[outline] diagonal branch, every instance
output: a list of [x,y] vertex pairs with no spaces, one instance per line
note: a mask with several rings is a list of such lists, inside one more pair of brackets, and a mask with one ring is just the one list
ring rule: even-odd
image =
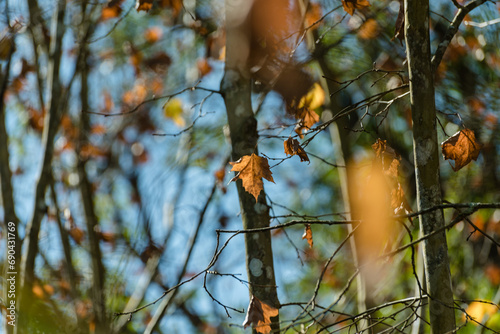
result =
[[439,44],[433,56],[431,61],[432,71],[435,72],[439,65],[445,53],[448,46],[458,30],[460,25],[464,19],[467,14],[480,5],[486,2],[488,0],[476,0],[471,2],[464,6],[460,6],[458,11],[449,27],[445,34],[444,38]]

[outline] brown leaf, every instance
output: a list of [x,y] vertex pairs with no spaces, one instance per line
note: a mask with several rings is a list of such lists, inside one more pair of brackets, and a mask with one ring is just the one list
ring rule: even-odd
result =
[[152,8],[153,4],[153,0],[137,0],[136,3],[136,9],[138,12],[141,11],[148,11]]
[[271,332],[271,317],[276,317],[279,313],[278,309],[265,303],[261,301],[256,297],[252,295],[245,319],[243,323],[244,329],[251,325],[258,333],[267,334]]
[[172,63],[172,59],[165,52],[161,52],[145,60],[144,63],[145,65],[154,71],[159,74],[164,74]]
[[456,133],[441,144],[443,157],[446,160],[450,159],[455,161],[455,165],[452,167],[454,171],[458,171],[473,160],[477,160],[479,154],[482,146],[476,139],[473,131],[466,128]]
[[81,245],[85,235],[83,230],[75,226],[73,226],[68,232],[68,233],[78,245]]
[[234,167],[230,170],[233,171],[240,172],[230,181],[236,181],[237,179],[241,179],[245,190],[254,196],[256,200],[263,189],[263,182],[262,178],[274,183],[274,182],[267,159],[253,154],[251,156],[247,155],[244,156],[236,162],[228,162]]
[[305,230],[303,236],[302,234],[302,239],[306,239],[308,243],[311,248],[313,247],[313,241],[312,230],[309,223],[305,225]]
[[296,139],[292,139],[290,136],[285,142],[284,140],[284,148],[285,154],[293,156],[294,155],[298,155],[300,158],[301,162],[306,161],[310,162],[310,161],[307,154]]
[[298,110],[297,111],[295,115],[295,118],[300,120],[300,121],[297,125],[295,131],[299,136],[302,140],[303,137],[303,133],[302,135],[303,130],[309,130],[313,125],[319,121],[319,115],[313,110],[309,108],[305,107]]
[[355,9],[361,9],[370,6],[370,3],[366,0],[342,0],[342,4],[345,11],[352,16],[354,13]]
[[391,192],[391,207],[395,214],[412,212],[411,208],[406,198],[405,193],[399,179],[400,156],[388,145],[386,140],[377,139],[377,141],[371,146],[375,150],[376,156],[373,162],[373,166],[374,170],[379,167],[385,176],[387,184]]
[[404,14],[404,1],[400,0],[400,8],[398,14],[398,15],[395,26],[395,33],[392,39],[390,40],[392,41],[396,38],[400,39],[401,44],[405,37],[404,32],[405,19]]

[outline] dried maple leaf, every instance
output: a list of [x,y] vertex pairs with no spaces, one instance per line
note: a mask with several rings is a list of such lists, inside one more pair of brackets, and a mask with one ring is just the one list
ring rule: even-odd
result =
[[454,160],[455,164],[454,166],[450,163],[454,171],[458,171],[473,160],[477,160],[479,154],[482,146],[476,139],[473,131],[469,129],[465,129],[456,133],[445,141],[441,143],[442,151],[445,160]]
[[244,329],[251,325],[258,333],[267,334],[271,332],[271,317],[276,317],[279,313],[278,309],[265,303],[261,301],[256,297],[252,295],[245,319],[243,323]]
[[228,162],[234,167],[230,170],[233,171],[240,172],[230,181],[236,181],[237,179],[241,179],[245,190],[254,196],[256,200],[263,189],[263,182],[262,178],[274,183],[274,182],[267,159],[254,154],[250,155],[252,156],[246,155],[235,162]]
[[308,243],[311,248],[313,247],[313,241],[312,230],[309,223],[305,225],[305,230],[303,236],[302,234],[302,239],[306,239]]
[[296,139],[292,139],[290,136],[285,142],[284,140],[284,148],[285,154],[293,156],[294,155],[298,155],[300,158],[301,162],[304,161],[310,161],[307,154]]
[[370,6],[370,3],[366,0],[342,0],[342,4],[345,11],[352,16],[354,13],[355,9],[361,9]]

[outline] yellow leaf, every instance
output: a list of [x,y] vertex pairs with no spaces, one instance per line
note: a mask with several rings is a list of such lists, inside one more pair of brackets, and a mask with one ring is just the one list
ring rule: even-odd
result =
[[311,109],[315,109],[323,105],[323,104],[325,100],[325,93],[319,83],[315,83],[309,91],[305,96],[303,96],[299,102],[298,107],[300,109],[305,107]]
[[233,171],[240,172],[230,181],[236,181],[237,179],[241,179],[245,190],[254,196],[256,200],[263,189],[263,182],[262,178],[274,183],[274,182],[267,159],[253,154],[251,156],[247,155],[244,156],[236,162],[228,162],[234,167],[230,170]]
[[175,98],[170,100],[163,106],[164,117],[171,119],[176,125],[180,127],[184,127],[185,125],[185,121],[183,117],[182,118],[183,110],[182,100]]

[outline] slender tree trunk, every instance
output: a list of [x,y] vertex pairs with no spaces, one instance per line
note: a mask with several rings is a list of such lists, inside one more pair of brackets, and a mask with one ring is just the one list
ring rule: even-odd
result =
[[[5,73],[0,73],[0,162],[0,181],[1,191],[0,198],[2,199],[4,211],[4,229],[6,237],[6,246],[5,250],[6,258],[6,262],[4,276],[6,280],[4,292],[2,297],[6,307],[12,307],[11,301],[14,301],[14,307],[19,288],[20,259],[21,249],[21,243],[18,232],[18,219],[15,210],[12,185],[11,183],[12,175],[9,164],[9,160],[8,139],[5,122],[5,105],[4,100],[10,76],[10,71],[12,55],[10,53],[8,61],[5,67]],[[5,332],[10,334],[14,332],[14,326],[7,324],[13,318],[5,317]],[[5,313],[10,316],[10,310]],[[12,291],[11,287],[15,288]],[[14,293],[9,292],[14,291]]]
[[[434,93],[433,74],[431,63],[429,28],[429,0],[405,0],[405,33],[409,71],[413,132],[414,158],[416,177],[418,211],[429,208],[442,203],[439,174],[439,147],[437,141],[435,101]],[[424,241],[423,248],[427,287],[429,297],[429,308],[431,328],[432,333],[445,333],[455,329],[455,320],[446,235],[444,231]],[[424,235],[428,234],[444,226],[443,211],[437,210],[420,216],[420,227]]]
[[100,227],[95,212],[93,200],[92,186],[87,176],[85,167],[87,160],[84,161],[80,153],[82,146],[88,143],[88,134],[90,131],[90,120],[87,111],[90,109],[88,101],[88,66],[87,62],[88,54],[88,50],[87,46],[83,46],[81,62],[79,63],[81,74],[81,95],[82,110],[80,122],[80,130],[78,146],[79,158],[77,168],[80,182],[79,186],[89,241],[89,251],[91,256],[92,278],[91,298],[93,305],[93,313],[96,326],[96,333],[100,334],[109,333],[109,327],[106,313],[105,290],[105,272],[100,245],[100,239],[98,234]]
[[[239,21],[237,17],[241,17],[241,8],[236,8],[230,1],[226,0],[226,66],[221,88],[225,101],[232,148],[232,159],[235,161],[245,155],[257,154],[257,122],[254,116],[251,103],[251,93],[250,78],[246,67],[248,54],[249,40],[247,25],[247,18]],[[246,262],[248,277],[250,284],[250,293],[262,301],[274,307],[279,309],[279,302],[276,288],[270,232],[266,232],[245,234],[246,256]],[[269,226],[269,207],[266,201],[266,196],[263,190],[260,195],[257,202],[253,196],[245,191],[239,179],[236,183],[240,203],[241,215],[244,229],[260,228]],[[273,332],[279,332],[279,316],[271,319]]]
[[62,53],[62,38],[65,30],[64,25],[64,20],[66,8],[66,1],[60,1],[55,9],[51,34],[52,38],[50,47],[48,75],[47,84],[49,88],[49,97],[47,100],[49,104],[48,113],[45,118],[42,139],[43,151],[44,149],[42,164],[35,191],[35,204],[33,210],[33,216],[26,226],[26,232],[25,243],[27,248],[22,258],[22,265],[21,279],[22,289],[18,300],[19,320],[19,326],[16,327],[17,332],[22,332],[26,330],[26,326],[29,321],[32,301],[32,290],[35,279],[35,260],[38,253],[38,238],[42,219],[46,212],[46,203],[45,198],[47,186],[52,175],[51,165],[54,147],[54,139],[60,123],[61,112],[60,103],[63,88],[59,79],[59,69]]

